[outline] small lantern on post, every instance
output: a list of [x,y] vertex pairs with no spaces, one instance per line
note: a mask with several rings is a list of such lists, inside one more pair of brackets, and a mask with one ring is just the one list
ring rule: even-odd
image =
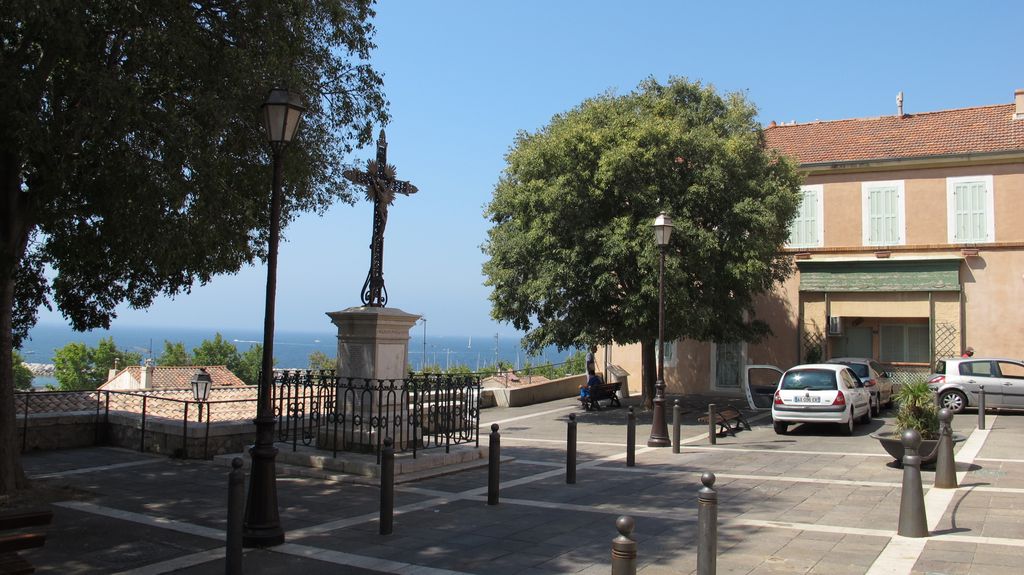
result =
[[199,403],[199,421],[202,421],[202,416],[203,404],[208,400],[210,389],[212,385],[212,379],[208,372],[203,368],[199,368],[195,372],[191,381],[191,385],[194,399]]

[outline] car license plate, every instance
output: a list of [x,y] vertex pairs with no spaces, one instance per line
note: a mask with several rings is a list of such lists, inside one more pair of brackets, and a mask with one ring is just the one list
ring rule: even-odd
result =
[[793,403],[820,403],[822,399],[818,396],[797,396],[793,398]]

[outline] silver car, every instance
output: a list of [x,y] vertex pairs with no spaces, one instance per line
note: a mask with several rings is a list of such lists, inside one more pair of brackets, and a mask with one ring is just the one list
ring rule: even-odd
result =
[[887,408],[892,407],[893,401],[894,387],[883,366],[873,359],[865,358],[840,357],[828,359],[825,363],[846,365],[851,368],[871,394],[871,408],[873,416],[878,416],[883,406]]
[[1024,361],[1017,359],[965,357],[940,360],[936,363],[935,372],[928,376],[928,386],[937,393],[940,405],[956,413],[961,413],[966,407],[977,407],[979,399],[979,390],[984,386],[986,407],[1017,408],[1024,409]]

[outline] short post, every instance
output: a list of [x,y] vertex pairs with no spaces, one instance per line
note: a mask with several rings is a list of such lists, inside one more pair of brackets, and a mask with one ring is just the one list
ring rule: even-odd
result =
[[708,429],[709,443],[712,445],[716,445],[717,441],[717,408],[716,404],[712,403],[708,405]]
[[628,410],[627,419],[627,450],[626,463],[627,467],[635,466],[636,431],[636,417],[633,406],[630,406]]
[[958,487],[956,472],[956,465],[953,452],[952,425],[953,413],[948,409],[944,408],[939,411],[938,417],[940,424],[939,432],[940,436],[937,447],[937,458],[934,488],[954,489]]
[[673,415],[672,424],[673,428],[672,435],[672,453],[680,453],[681,421],[681,408],[679,404],[679,400],[675,398],[673,408]]
[[921,474],[921,458],[918,452],[922,440],[920,434],[915,430],[911,429],[904,432],[901,439],[905,452],[903,459],[903,474],[898,531],[898,535],[906,537],[924,537],[928,536],[927,522]]
[[566,472],[566,484],[576,484],[576,462],[577,440],[577,423],[575,414],[570,414],[567,426]]
[[243,546],[243,517],[245,501],[245,474],[242,459],[236,457],[231,462],[232,470],[229,474],[229,481],[227,515],[227,524],[225,558],[225,575],[240,575],[244,572],[242,568]]
[[985,419],[986,413],[985,391],[983,386],[979,386],[978,420],[978,430],[986,430],[986,423]]
[[394,456],[393,440],[388,436],[384,441],[381,460],[380,492],[380,518],[379,535],[390,535],[393,531],[394,497]]
[[637,563],[637,543],[631,536],[635,526],[635,520],[629,516],[620,516],[616,521],[616,525],[619,535],[613,539],[611,553],[611,575],[636,575]]
[[487,505],[497,505],[499,501],[500,441],[499,426],[496,422],[491,425],[491,432],[489,436],[488,459],[488,482]]
[[701,475],[702,488],[698,491],[698,555],[697,560],[698,568],[697,575],[715,575],[717,567],[717,510],[718,504],[717,493],[713,487],[716,480],[715,473],[706,472]]

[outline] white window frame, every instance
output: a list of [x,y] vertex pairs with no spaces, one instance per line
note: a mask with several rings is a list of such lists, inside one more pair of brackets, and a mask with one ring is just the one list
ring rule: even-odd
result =
[[[807,192],[813,192],[816,196],[816,212],[815,216],[816,232],[817,241],[813,243],[809,243],[789,244],[789,247],[798,248],[812,248],[823,247],[824,225],[823,194],[823,184],[815,185],[803,185],[800,187],[801,195],[801,210],[804,194]],[[791,223],[790,230],[792,236],[792,226],[796,224],[795,220]]]
[[[880,181],[862,182],[862,243],[866,246],[877,246],[904,245],[906,241],[905,198],[904,180],[892,180],[890,181]],[[895,187],[897,191],[897,224],[898,236],[894,242],[880,241],[870,241],[870,193],[873,189]]]
[[667,341],[661,346],[656,346],[655,351],[657,360],[663,349],[667,351],[664,354],[664,365],[667,367],[674,367],[677,363],[677,351],[679,340],[670,340],[672,341]]
[[[983,175],[981,176],[947,177],[947,239],[949,244],[962,244],[987,243],[996,241],[995,236],[994,185],[993,175]],[[986,187],[986,238],[960,239],[956,238],[956,204],[954,192],[957,184],[983,181]]]
[[746,369],[748,365],[748,344],[745,342],[741,342],[740,351],[740,358],[739,375],[741,379],[737,388],[727,387],[719,387],[717,384],[717,366],[718,344],[715,342],[710,342],[710,371],[709,389],[716,391],[735,391],[744,392],[743,385],[743,380],[746,376]]

